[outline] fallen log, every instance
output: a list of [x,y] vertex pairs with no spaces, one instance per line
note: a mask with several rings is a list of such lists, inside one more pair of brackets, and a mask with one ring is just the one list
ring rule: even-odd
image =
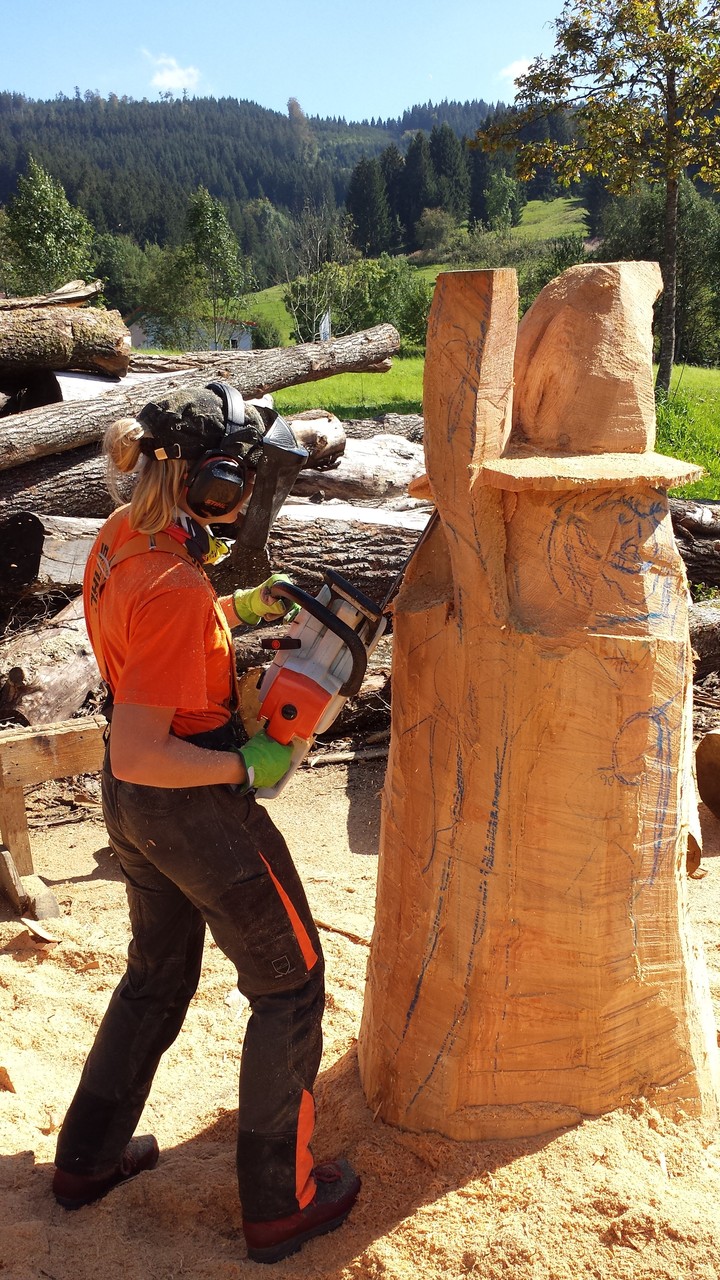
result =
[[201,387],[213,377],[225,378],[249,399],[286,386],[318,380],[340,372],[365,371],[399,350],[399,337],[392,325],[379,325],[369,330],[328,342],[245,353],[213,353],[213,363],[202,372],[183,372],[129,386],[116,388],[93,400],[48,406],[0,420],[0,471],[18,467],[50,454],[67,452],[101,439],[107,425],[119,417],[135,415],[149,400],[167,395],[171,389]]
[[393,435],[379,435],[371,440],[348,440],[342,457],[331,471],[303,470],[297,478],[293,490],[294,495],[312,497],[320,491],[325,499],[335,498],[345,502],[362,501],[381,501],[406,493],[411,480],[424,472],[425,466],[422,446]]
[[[307,469],[301,472],[293,491],[295,495],[354,502],[380,502],[405,493],[410,482],[424,471],[423,447],[396,436],[378,436],[373,440],[344,440],[341,423],[339,434],[325,444],[318,436],[316,424],[292,421],[297,439],[311,451]],[[109,515],[114,505],[107,489],[104,463],[95,444],[69,453],[58,454],[0,474],[0,519],[28,510],[37,514],[73,517],[101,517]],[[118,487],[125,498],[130,496],[133,480],[122,478]],[[337,451],[343,446],[343,457],[338,462]]]
[[[221,353],[204,351],[194,351],[169,355],[161,354],[151,354],[137,348],[131,353],[130,368],[135,372],[142,372],[154,374],[186,371],[195,369],[203,371],[211,370],[217,363],[219,359],[233,361],[237,355],[231,351]],[[365,368],[364,372],[388,372],[391,366],[390,357],[383,357]]]
[[23,297],[0,297],[0,311],[7,311],[28,308],[54,306],[79,306],[100,295],[103,291],[103,280],[97,280],[87,284],[81,280],[75,280],[48,294]]
[[325,410],[316,409],[302,412],[287,419],[299,444],[308,450],[308,460],[306,467],[323,471],[335,467],[345,451],[347,438],[343,425],[337,417]]
[[[348,578],[357,573],[382,599],[420,534],[428,517],[428,510],[420,507],[406,512],[360,507],[340,503],[308,504],[294,501],[283,508],[276,521],[271,537],[272,562],[289,573],[291,563],[299,586],[317,591],[321,580],[320,566],[335,568]],[[38,591],[80,590],[87,555],[102,521],[96,519],[41,516],[26,511],[0,524],[0,588],[20,590],[31,585]],[[217,589],[230,591],[243,581],[235,569],[226,562],[210,570]]]
[[9,471],[0,471],[0,518],[5,519],[24,511],[31,511],[41,515],[104,517],[112,512],[114,504],[107,488],[104,460],[99,455],[97,443],[70,452],[41,458],[35,462]]
[[701,680],[714,671],[720,671],[720,608],[707,603],[692,603],[689,607],[690,639],[695,659],[694,668],[694,680]]
[[77,598],[52,619],[37,626],[31,631],[20,632],[0,643],[0,720],[29,725],[67,719],[79,709],[86,697],[99,683],[98,670],[89,642],[82,612],[82,600]]
[[401,436],[416,443],[423,443],[424,425],[423,417],[418,413],[404,414],[389,412],[372,419],[347,419],[343,424],[348,438],[365,439],[370,439],[380,434],[391,434]]
[[685,564],[690,582],[720,587],[720,503],[712,500],[686,500],[670,498],[670,507],[676,541]]
[[130,335],[117,311],[61,306],[24,308],[0,312],[0,369],[15,371],[30,368],[57,370],[66,369],[97,371],[122,376],[127,372],[131,345]]
[[[334,569],[370,598],[380,604],[409,557],[429,517],[429,509],[423,508],[407,511],[390,511],[380,508],[362,508],[348,504],[300,505],[292,502],[283,509],[273,525],[268,544],[269,567],[288,573],[300,587],[315,594],[322,583],[322,569]],[[211,575],[220,593],[257,580],[256,574],[246,578],[240,570],[226,562],[216,567]]]

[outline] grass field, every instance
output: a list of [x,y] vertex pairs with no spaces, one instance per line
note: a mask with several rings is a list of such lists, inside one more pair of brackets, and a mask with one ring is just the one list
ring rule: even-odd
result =
[[681,496],[720,499],[720,370],[682,366],[675,369],[667,405],[659,405],[657,450],[703,466],[706,474],[698,481],[677,491]]
[[285,307],[282,297],[284,285],[276,285],[250,296],[249,302],[249,310],[251,314],[256,314],[273,322],[278,328],[280,332],[282,345],[290,345],[291,340],[292,322],[291,318]]
[[523,210],[520,224],[513,229],[513,234],[525,240],[549,240],[572,234],[587,236],[587,229],[584,215],[585,211],[581,201],[575,198],[562,197],[551,201],[529,201]]
[[391,370],[386,373],[353,373],[334,376],[317,383],[310,383],[285,389],[276,393],[274,397],[276,408],[282,413],[297,412],[307,408],[326,408],[342,419],[376,417],[385,412],[406,413],[420,413],[422,402],[422,381],[424,361],[421,357],[394,360]]

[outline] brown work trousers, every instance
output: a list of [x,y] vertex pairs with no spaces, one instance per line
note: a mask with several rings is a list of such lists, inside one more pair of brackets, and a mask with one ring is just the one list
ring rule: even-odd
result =
[[[125,876],[132,931],[127,970],[111,998],[58,1138],[56,1165],[67,1172],[100,1178],[113,1170],[138,1123],[161,1055],[176,1039],[199,980],[206,924],[216,942],[237,969],[238,986],[252,1008],[241,1054],[237,1152],[239,1190],[244,1217],[256,1221],[273,1220],[305,1207],[315,1191],[309,1142],[314,1120],[312,1091],[321,1056],[324,992],[322,951],[303,888],[284,840],[261,805],[226,784],[185,789],[145,787],[115,780],[106,761],[103,777],[103,806],[110,842]],[[178,1088],[193,1088],[190,1080],[178,1083]]]

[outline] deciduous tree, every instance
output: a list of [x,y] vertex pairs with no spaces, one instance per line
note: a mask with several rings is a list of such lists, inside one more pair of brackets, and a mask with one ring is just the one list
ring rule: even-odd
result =
[[246,306],[246,295],[252,281],[248,262],[243,258],[236,238],[230,227],[225,209],[221,202],[213,198],[207,189],[201,185],[189,199],[186,220],[186,244],[193,258],[201,287],[199,292],[208,305],[212,340],[216,350],[227,344],[230,329],[236,326]]
[[[613,192],[627,192],[640,179],[663,185],[664,193],[662,264],[664,287],[662,307],[659,387],[668,389],[674,359],[677,276],[678,191],[682,175],[688,172],[716,188],[720,187],[720,27],[717,0],[595,0],[567,0],[555,25],[555,51],[549,58],[537,58],[518,80],[517,111],[483,132],[485,146],[518,145],[519,175],[528,177],[539,165],[552,164],[562,182],[578,181],[585,172],[605,176]],[[561,109],[572,109],[580,131],[571,141],[520,141],[525,123]]]
[[94,271],[91,247],[94,229],[82,213],[70,205],[62,186],[30,156],[26,173],[18,179],[17,192],[9,204],[3,230],[4,241],[3,254],[6,264],[6,280],[13,292],[29,295],[49,292],[76,278],[89,276]]

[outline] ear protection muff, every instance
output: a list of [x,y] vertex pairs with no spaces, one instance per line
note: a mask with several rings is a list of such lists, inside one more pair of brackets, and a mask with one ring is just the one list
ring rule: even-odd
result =
[[228,514],[242,499],[246,484],[246,468],[242,459],[228,456],[220,451],[214,451],[206,454],[195,463],[188,474],[186,500],[191,511],[201,518],[210,520]]

